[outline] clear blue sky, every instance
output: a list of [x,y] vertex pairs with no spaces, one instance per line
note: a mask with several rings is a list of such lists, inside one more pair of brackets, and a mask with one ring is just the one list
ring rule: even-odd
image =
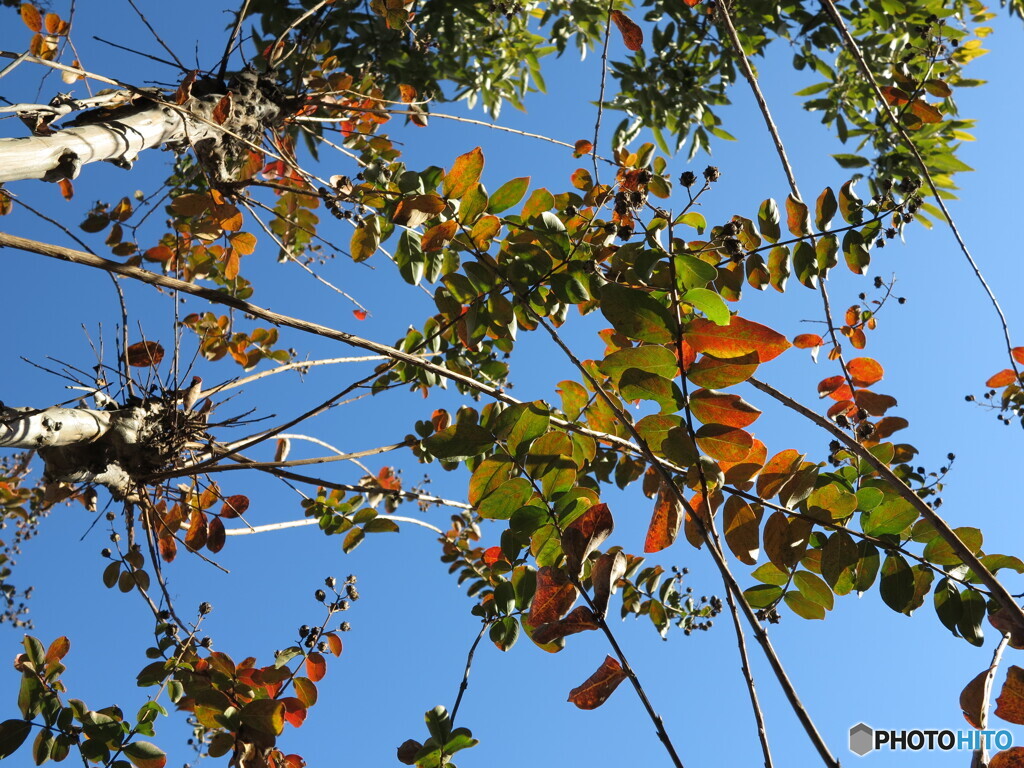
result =
[[[454,700],[468,649],[479,627],[464,595],[437,559],[438,547],[430,532],[409,525],[398,535],[373,535],[351,555],[310,528],[229,540],[220,558],[230,577],[184,555],[167,570],[182,613],[206,599],[216,607],[206,624],[218,650],[268,663],[274,649],[293,644],[297,626],[320,619],[313,593],[328,575],[358,574],[363,598],[346,617],[352,624],[341,660],[331,661],[319,701],[301,730],[288,729],[280,744],[316,765],[394,765],[394,748],[407,738],[424,739],[423,711]],[[897,397],[924,466],[937,467],[950,450],[958,454],[941,509],[950,523],[983,528],[988,552],[1024,553],[1020,521],[1021,432],[963,401],[1004,363],[996,320],[947,231],[916,228],[875,256],[871,276],[896,274],[906,305],[886,310],[867,350],[887,369],[883,390]],[[847,728],[861,720],[881,728],[960,728],[959,689],[987,665],[995,639],[989,628],[984,649],[975,649],[942,628],[928,603],[910,619],[886,609],[875,592],[840,599],[825,622],[806,622],[787,611],[771,637],[812,715],[835,753],[847,765],[860,760],[845,750]],[[601,709],[583,713],[566,702],[568,691],[589,676],[609,650],[597,632],[571,637],[562,654],[546,655],[524,640],[506,655],[485,642],[478,652],[459,719],[482,743],[456,760],[462,766],[669,764],[633,692],[624,684]],[[15,582],[36,585],[32,614],[44,643],[63,633],[72,638],[66,678],[71,694],[96,708],[115,703],[132,712],[147,693],[134,687],[150,624],[142,602],[104,589],[100,581],[106,534],[80,507],[57,508],[22,555]],[[991,84],[962,97],[961,112],[979,119],[975,143],[963,146],[961,157],[978,171],[958,177],[963,190],[951,209],[1024,344],[1024,304],[1018,294],[1020,249],[1013,236],[1024,164],[1019,148],[1024,60],[1020,24],[999,18],[986,55],[970,69]],[[628,620],[615,630],[687,765],[758,765],[760,757],[729,619],[723,614],[711,632],[661,641],[646,620]],[[88,369],[94,362],[80,324],[111,347],[119,316],[107,276],[20,253],[3,252],[3,316],[8,320],[0,399],[11,405],[43,406],[69,398],[61,381],[18,360],[20,355],[46,365],[48,356]],[[357,324],[348,304],[295,268],[277,264],[269,247],[249,259],[260,305],[389,342],[421,316],[398,311],[419,302],[425,317],[428,300],[392,278],[384,260],[360,266],[336,258],[322,273],[370,308],[371,318]],[[525,173],[553,190],[564,189],[578,162],[563,148],[435,118],[428,129],[393,127],[411,167],[444,164],[477,145],[484,146],[488,188]],[[763,197],[784,198],[788,188],[748,92],[740,86],[722,118],[739,143],[717,143],[714,158],[696,157],[694,171],[712,161],[724,174],[702,209],[710,222],[755,213]],[[806,197],[848,179],[827,153],[841,151],[789,94],[814,81],[793,73],[784,53],[761,66],[764,84]],[[600,61],[559,61],[546,77],[550,93],[528,99],[529,115],[506,109],[501,123],[568,141],[592,136]],[[174,80],[174,71],[95,42],[94,34],[149,51],[158,51],[125,2],[80,3],[76,40],[86,68],[139,84]],[[401,396],[333,411],[307,430],[343,449],[356,450],[398,441],[435,407],[458,408],[459,398],[447,392],[427,400]],[[70,204],[52,186],[31,182],[9,188],[74,230],[93,200],[152,190],[166,174],[166,155],[153,152],[130,174],[109,166],[85,168]],[[162,36],[188,61],[196,47],[207,66],[223,48],[223,2],[141,3]],[[358,374],[350,367],[315,370],[300,384],[285,375],[252,385],[230,407],[290,416],[331,394]],[[757,650],[750,649],[777,765],[814,765],[816,759]],[[744,314],[794,336],[821,314],[815,294],[793,284],[785,295],[746,296]],[[524,340],[513,359],[516,396],[552,398],[552,385],[573,372],[540,338]],[[299,499],[285,488],[231,473],[221,481],[225,492],[250,494],[253,524],[300,518]],[[754,392],[742,394],[766,412],[755,429],[772,451],[796,445],[825,457],[828,438],[778,412]],[[835,371],[795,350],[765,369],[765,377],[810,405],[817,380]],[[616,518],[615,544],[640,552],[651,503],[634,492],[607,497]],[[151,290],[126,285],[131,316],[169,347],[171,306]],[[680,541],[653,561],[688,567],[695,594],[724,594],[706,555]],[[869,755],[863,765],[968,765],[966,754]],[[66,244],[61,233],[20,212],[0,221],[3,231]],[[0,83],[0,94],[14,101],[35,101],[38,72],[24,66]],[[176,765],[189,759],[179,717],[158,722],[158,739]],[[847,307],[869,283],[838,271],[830,286],[835,306]],[[465,476],[430,467],[433,493],[464,499]],[[9,10],[0,26],[0,48],[21,51],[29,37]],[[323,357],[348,353],[336,345],[283,333],[284,343]],[[16,716],[17,673],[10,669],[0,675],[2,717]],[[372,468],[401,461],[409,484],[424,472],[406,456],[368,462]],[[321,175],[353,172],[345,159],[326,154]],[[207,382],[234,375],[237,370],[225,365],[199,365]],[[0,649],[12,658],[21,634],[0,628]],[[583,332],[576,341],[584,357],[600,354],[597,339]],[[52,75],[39,92],[43,102],[65,86]],[[337,467],[329,477],[344,482],[358,479],[359,469]],[[24,135],[14,120],[0,122],[0,136]],[[349,233],[328,220],[330,234],[344,243]],[[689,166],[680,157],[670,162],[674,177]],[[485,542],[497,543],[498,527],[485,528]],[[422,516],[443,527],[443,510]],[[312,455],[313,446],[295,446],[295,456]],[[1018,744],[1024,744],[1024,729],[1011,727]],[[606,118],[606,139],[619,116]]]

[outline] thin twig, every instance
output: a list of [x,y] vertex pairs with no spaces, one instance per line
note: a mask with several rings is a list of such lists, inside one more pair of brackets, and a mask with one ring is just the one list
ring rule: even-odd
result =
[[959,231],[954,220],[945,203],[920,151],[892,111],[884,97],[873,73],[868,66],[860,49],[832,0],[822,0],[822,4],[834,22],[848,51],[855,60],[871,87],[880,109],[891,123],[905,145],[914,157],[919,168],[960,249],[985,292],[997,314],[1002,329],[1011,368],[1019,380],[1021,372],[1013,355],[1013,345],[1007,320],[993,291],[985,279]]
[[601,61],[601,77],[595,124],[593,145],[591,149],[591,154],[594,170],[594,178],[595,186],[599,184],[599,171],[597,161],[597,150],[599,142],[600,129],[603,115],[604,100],[606,85],[609,42],[611,31],[611,17],[613,9],[614,0],[609,0],[605,23],[605,31]]
[[475,652],[488,627],[488,622],[484,622],[468,653],[463,677],[459,687],[458,693],[450,714],[450,719],[451,727],[454,728],[455,720],[461,704],[464,694],[468,687],[468,681]]
[[292,370],[301,370],[317,366],[345,363],[368,362],[384,360],[388,357],[381,355],[371,355],[373,356],[344,357],[288,363],[239,379],[232,380],[215,386],[201,392],[199,396],[200,399],[225,391],[245,385],[272,375]]

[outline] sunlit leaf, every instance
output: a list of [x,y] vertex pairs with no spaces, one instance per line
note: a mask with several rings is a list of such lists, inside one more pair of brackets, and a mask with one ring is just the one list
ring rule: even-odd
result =
[[632,51],[638,51],[642,48],[643,42],[643,32],[640,27],[621,11],[613,10],[611,13],[611,19],[618,28],[622,35],[625,46]]
[[620,663],[609,655],[595,673],[582,684],[571,691],[568,700],[581,709],[594,709],[601,706],[627,676]]
[[484,165],[484,157],[480,146],[456,159],[451,170],[445,176],[442,183],[442,192],[444,197],[452,199],[460,199],[468,192],[471,187],[479,181]]

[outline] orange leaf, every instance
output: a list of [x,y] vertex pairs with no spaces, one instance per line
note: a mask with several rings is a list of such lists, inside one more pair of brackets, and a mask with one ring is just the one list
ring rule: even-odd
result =
[[164,356],[164,350],[159,343],[151,341],[138,342],[129,346],[126,351],[127,362],[130,366],[137,367],[156,366],[161,362]]
[[1019,724],[1024,724],[1024,669],[1017,666],[1010,666],[1007,671],[1007,676],[997,700],[996,715],[1009,722]]
[[327,634],[325,636],[331,653],[337,657],[341,655],[343,647],[342,640],[335,634]]
[[866,389],[861,389],[854,392],[854,400],[859,407],[864,408],[871,416],[883,416],[888,409],[897,405],[897,400],[891,396],[883,394],[878,394]]
[[810,348],[823,345],[824,341],[821,336],[814,334],[800,334],[793,339],[793,346],[803,349],[806,348]]
[[569,610],[576,599],[577,594],[575,586],[570,582],[569,578],[562,570],[549,566],[544,566],[537,572],[537,586],[530,610],[529,621],[535,627],[560,619]]
[[435,251],[439,251],[449,242],[454,238],[458,225],[455,220],[448,220],[428,229],[423,235],[421,241],[421,246],[423,250],[428,252]]
[[740,462],[720,462],[720,468],[725,473],[726,482],[736,485],[747,482],[762,469],[767,458],[767,448],[761,441],[755,438],[750,452]]
[[685,5],[692,8],[700,4],[704,0],[684,0]]
[[593,612],[587,606],[579,606],[572,611],[562,620],[543,625],[535,630],[532,636],[532,640],[539,645],[545,645],[566,636],[586,631],[599,629],[599,625]]
[[627,676],[620,663],[608,655],[599,669],[582,684],[571,691],[568,700],[581,709],[594,709],[601,706]]
[[881,440],[887,438],[895,432],[908,427],[910,422],[900,417],[888,416],[878,421],[875,425],[874,431],[870,438],[877,440]]
[[20,14],[23,21],[30,30],[37,33],[41,32],[43,25],[43,18],[39,10],[33,5],[29,3],[22,3],[20,10]]
[[778,491],[782,486],[798,469],[803,456],[794,449],[787,449],[772,457],[764,466],[757,480],[757,495],[765,499],[769,499],[776,495]]
[[582,515],[565,528],[562,538],[562,546],[566,555],[567,565],[579,575],[582,564],[593,550],[599,546],[614,530],[614,522],[607,504],[600,503],[592,506]]
[[846,385],[845,378],[841,375],[837,375],[828,377],[819,382],[817,388],[820,399],[830,395]]
[[670,546],[675,540],[678,534],[681,518],[681,505],[663,482],[659,490],[651,521],[648,529],[644,546],[644,552],[651,553],[660,551]]
[[807,205],[790,194],[787,198],[786,202],[787,216],[787,227],[792,234],[797,237],[802,237],[811,234],[811,223],[809,209]]
[[720,326],[709,320],[698,318],[693,319],[684,334],[686,342],[697,351],[706,353],[715,357],[728,359],[741,357],[750,353],[756,353],[758,362],[763,363],[775,358],[791,346],[785,337],[766,326],[734,316],[726,326]]
[[189,528],[186,534],[184,541],[185,545],[190,549],[195,550],[201,549],[206,543],[208,538],[207,521],[206,515],[200,510],[196,509],[193,512]]
[[926,102],[922,99],[918,99],[910,104],[910,111],[924,123],[936,123],[942,121],[942,115],[936,107]]
[[477,147],[468,153],[462,155],[456,159],[450,172],[445,175],[442,184],[443,195],[447,198],[460,199],[475,184],[479,181],[484,165],[484,158],[481,148]]
[[171,536],[161,536],[157,542],[159,554],[164,561],[170,563],[175,559],[176,553],[176,540]]
[[69,179],[62,179],[59,183],[59,187],[63,198],[66,200],[71,200],[74,195],[74,190],[73,185]]
[[1017,746],[997,753],[992,756],[988,764],[988,768],[1024,768],[1024,747]]
[[582,139],[575,142],[574,147],[574,157],[580,157],[591,152],[593,149],[593,143],[587,140]]
[[643,42],[643,33],[642,29],[622,12],[616,10],[611,12],[611,18],[621,33],[623,38],[624,43],[629,50],[634,51],[638,51],[642,48]]
[[882,367],[878,362],[871,358],[861,357],[848,361],[847,368],[855,386],[869,386],[882,379],[884,372]]
[[725,394],[705,389],[700,389],[690,395],[690,404],[693,415],[706,424],[716,424],[739,428],[743,428],[750,425],[761,415],[761,411],[748,403],[737,395]]
[[906,104],[910,99],[909,95],[901,89],[893,86],[885,86],[880,89],[887,102],[892,105],[899,105]]
[[736,462],[743,460],[750,452],[753,445],[753,437],[743,430],[718,424],[706,424],[696,431],[695,438],[698,446],[712,458],[723,461]]
[[404,84],[398,85],[401,96],[402,103],[410,103],[416,100],[418,93],[416,88],[410,85]]
[[1014,359],[1020,364],[1024,364],[1024,346],[1011,349],[1011,353]]
[[484,551],[483,562],[488,566],[492,566],[497,562],[502,559],[503,555],[500,546],[493,546]]
[[722,389],[743,382],[750,378],[758,367],[757,354],[753,352],[743,356],[729,359],[720,359],[713,356],[706,355],[690,367],[686,367],[688,377],[694,384],[713,389]]
[[353,310],[353,314],[356,319],[362,321],[366,319],[368,315],[367,311],[362,309],[356,309],[358,310]]
[[1009,369],[1005,369],[990,377],[986,382],[986,386],[992,388],[999,388],[1004,387],[1016,381],[1017,377],[1013,370]]
[[317,652],[310,652],[306,659],[305,665],[307,676],[313,683],[319,682],[326,675],[326,662],[323,656]]

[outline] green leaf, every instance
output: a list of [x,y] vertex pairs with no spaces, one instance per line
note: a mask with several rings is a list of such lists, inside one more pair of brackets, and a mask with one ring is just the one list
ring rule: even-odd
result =
[[477,425],[466,423],[458,423],[436,433],[423,441],[424,448],[438,458],[450,460],[464,460],[483,453],[486,448],[494,444],[494,438],[491,432]]
[[240,711],[239,716],[242,723],[255,730],[268,735],[278,735],[283,731],[284,723],[285,706],[283,702],[272,699],[256,699],[243,706]]
[[853,154],[833,154],[832,156],[841,167],[849,169],[855,168],[866,167],[870,165],[870,161],[866,158]]
[[646,292],[630,288],[613,283],[607,283],[601,290],[601,311],[616,330],[630,338],[656,343],[670,343],[674,337],[670,329],[674,326],[674,322],[667,308]]
[[377,517],[363,525],[364,532],[369,533],[394,532],[399,532],[399,526],[395,521],[385,517]]
[[835,594],[842,596],[848,594],[854,587],[856,572],[859,556],[859,551],[856,543],[850,535],[844,531],[837,531],[831,534],[822,548],[820,568],[822,577]]
[[743,594],[750,606],[754,608],[764,608],[775,603],[783,595],[783,588],[780,586],[763,584],[761,585],[756,585],[745,590]]
[[522,447],[542,435],[547,431],[550,421],[550,413],[546,404],[540,400],[529,403],[516,404],[507,408],[499,415],[494,428],[494,435],[500,439],[504,439],[510,452],[514,455],[518,453]]
[[717,279],[719,273],[717,267],[689,254],[680,254],[674,257],[677,276],[685,289],[701,288]]
[[667,414],[681,410],[684,406],[682,393],[674,382],[666,378],[650,372],[634,368],[623,371],[619,384],[619,390],[623,399],[628,401],[641,400],[653,400],[659,404],[662,413]]
[[502,185],[497,190],[490,198],[488,208],[489,213],[496,214],[515,206],[524,196],[529,185],[530,177],[520,177],[509,181]]
[[636,369],[667,378],[674,378],[678,371],[678,364],[675,356],[667,347],[656,345],[644,345],[636,347],[631,347],[613,352],[598,364],[599,371],[610,377],[617,388],[621,378],[627,369]]
[[938,581],[933,594],[935,611],[942,624],[955,635],[959,636],[958,625],[962,617],[963,611],[959,591],[955,584],[948,578],[943,578]]
[[833,191],[830,187],[826,187],[816,201],[815,222],[816,226],[819,231],[826,231],[830,226],[832,220],[838,209],[837,200]]
[[[480,742],[474,738],[468,728],[457,728],[452,731],[451,736],[444,746],[443,750],[446,755],[451,755],[458,751],[475,746]],[[510,619],[513,625],[518,630],[518,625],[514,620]]]
[[441,744],[446,743],[451,734],[451,721],[450,716],[445,707],[439,705],[425,713],[425,721],[431,737]]
[[730,312],[724,301],[717,292],[704,288],[691,288],[682,295],[681,300],[690,304],[704,313],[708,319],[720,326],[728,325],[731,317]]
[[910,567],[902,556],[896,553],[889,553],[882,564],[881,575],[880,593],[884,602],[892,609],[897,612],[904,612],[913,600],[915,589],[914,576]]
[[768,198],[761,205],[758,214],[758,226],[763,237],[771,243],[777,242],[781,238],[780,220],[780,213],[777,204],[774,199]]
[[984,644],[982,624],[986,614],[986,600],[982,594],[973,590],[966,590],[960,595],[961,607],[961,615],[957,623],[961,636],[971,644],[979,647]]
[[699,234],[703,234],[707,226],[706,219],[701,213],[695,211],[691,211],[682,214],[673,221],[673,225],[683,224],[696,229]]
[[793,581],[802,596],[813,603],[821,606],[826,610],[832,610],[834,603],[834,597],[831,589],[820,577],[808,571],[798,571],[794,576]]
[[788,607],[801,617],[807,619],[824,619],[825,615],[825,608],[821,605],[810,600],[801,593],[790,591],[785,594],[784,600]]
[[124,746],[123,751],[135,768],[163,768],[167,761],[166,754],[156,746],[146,741],[134,741]]
[[18,719],[9,719],[0,724],[0,759],[6,758],[12,755],[24,742],[31,731],[31,722],[26,720]]
[[[926,546],[923,553],[923,557],[936,565],[945,566],[956,566],[962,563],[960,556],[955,552],[950,544],[940,536],[936,536]],[[981,549],[983,538],[982,532],[978,528],[966,527],[960,527],[953,530],[958,537],[973,554],[977,554]]]
[[481,517],[488,519],[508,519],[532,497],[534,490],[529,480],[519,477],[507,481],[499,486],[476,506]]
[[912,525],[917,518],[918,514],[916,510],[909,502],[898,496],[888,495],[884,501],[872,510],[862,524],[863,532],[875,537],[886,534],[899,535]]

